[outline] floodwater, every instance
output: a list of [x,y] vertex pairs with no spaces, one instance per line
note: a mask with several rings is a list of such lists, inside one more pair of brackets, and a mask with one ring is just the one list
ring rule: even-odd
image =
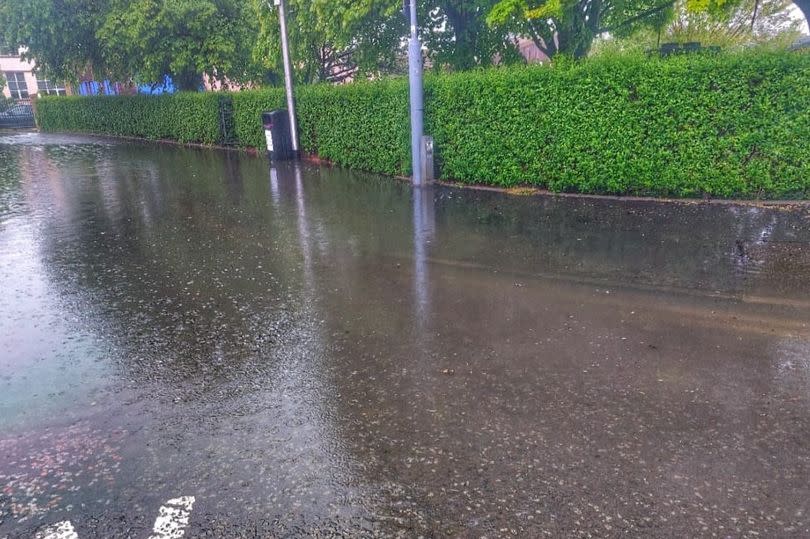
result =
[[29,537],[42,525],[70,519],[80,537],[147,537],[162,502],[178,496],[195,496],[188,537],[402,536],[447,537],[635,536],[642,537],[731,536],[808,537],[810,528],[810,215],[809,207],[771,208],[738,205],[521,196],[439,187],[415,191],[397,180],[309,164],[270,167],[266,159],[237,153],[72,136],[0,133],[0,537]]

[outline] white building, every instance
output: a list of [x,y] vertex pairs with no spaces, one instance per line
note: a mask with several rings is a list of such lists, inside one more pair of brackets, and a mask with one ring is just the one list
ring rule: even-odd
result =
[[38,78],[35,72],[35,67],[33,63],[23,60],[19,53],[14,54],[9,51],[0,50],[0,69],[6,80],[6,84],[2,92],[5,97],[17,99],[25,99],[35,95],[70,95],[70,89],[64,85],[59,85],[52,83],[46,79]]

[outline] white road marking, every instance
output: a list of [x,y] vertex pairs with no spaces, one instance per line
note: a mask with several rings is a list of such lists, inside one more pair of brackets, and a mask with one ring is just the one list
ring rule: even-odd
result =
[[181,539],[189,522],[190,515],[195,499],[192,495],[168,500],[166,504],[160,507],[158,516],[153,527],[153,532],[148,539]]
[[[190,516],[195,500],[194,496],[185,496],[169,500],[161,507],[149,539],[182,539],[189,522]],[[34,539],[79,539],[78,535],[70,521],[63,521],[48,526],[36,533]]]
[[71,522],[69,521],[63,521],[49,526],[40,531],[35,535],[35,539],[78,539],[78,536]]

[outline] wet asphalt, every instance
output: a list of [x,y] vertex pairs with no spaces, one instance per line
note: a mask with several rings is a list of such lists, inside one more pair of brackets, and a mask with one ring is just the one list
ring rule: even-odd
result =
[[30,537],[43,525],[70,519],[80,538],[148,537],[161,503],[179,496],[196,497],[186,537],[809,537],[810,523],[810,208],[524,196],[440,187],[415,191],[398,180],[308,164],[270,167],[266,159],[238,153],[60,135],[0,133],[0,538]]

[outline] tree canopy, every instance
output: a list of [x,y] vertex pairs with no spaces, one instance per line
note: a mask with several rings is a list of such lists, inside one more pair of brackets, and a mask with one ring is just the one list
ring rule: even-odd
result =
[[16,0],[0,0],[0,45],[16,50],[20,45],[26,48],[25,57],[36,61],[39,70],[56,79],[72,80],[95,66],[102,67],[104,63],[101,46],[95,33],[107,11],[108,4],[106,0],[27,0],[23,2]]
[[255,78],[256,72],[250,62],[251,44],[256,34],[256,25],[247,6],[240,0],[113,0],[97,32],[97,37],[103,47],[105,66],[119,77],[134,74],[142,80],[151,81],[157,80],[167,73],[172,74],[177,85],[183,89],[196,89],[202,81],[202,73],[221,80],[241,82]]
[[0,42],[11,48],[21,46],[26,48],[25,57],[36,61],[37,69],[52,78],[74,80],[86,74],[124,78],[147,82],[158,80],[165,74],[171,74],[182,89],[195,89],[204,73],[215,78],[242,81],[256,78],[258,69],[251,61],[252,44],[256,39],[257,25],[250,9],[241,0],[25,0],[0,0]]
[[[754,22],[758,11],[766,2],[761,0],[514,0],[499,0],[488,14],[487,20],[490,25],[509,28],[516,33],[529,35],[538,47],[549,57],[559,53],[578,57],[587,56],[596,37],[603,34],[609,34],[616,37],[625,37],[652,29],[660,31],[675,21],[680,21],[682,30],[687,21],[692,21],[692,28],[696,29],[701,21],[705,27],[711,23],[715,26],[715,37],[731,26],[730,34],[739,35],[743,26],[738,19],[745,18],[749,6],[753,9]],[[790,2],[769,2],[770,9],[785,12]],[[773,27],[769,30],[775,34],[785,28]],[[798,0],[797,4],[809,0]]]
[[[348,75],[374,75],[403,72],[405,68],[404,54],[409,25],[402,14],[402,0],[361,1],[351,0],[288,0],[288,25],[293,56],[298,65],[297,76],[305,81],[340,80]],[[486,16],[498,0],[418,0],[420,36],[431,64],[436,68],[458,70],[491,64],[497,57],[502,63],[518,59],[514,34],[486,24]],[[277,10],[268,8],[264,0],[253,0],[254,9],[259,19],[260,31],[253,57],[262,62],[266,68],[281,69]]]
[[499,0],[486,19],[491,26],[508,28],[517,33],[528,35],[542,52],[550,57],[560,53],[579,58],[587,55],[595,38],[601,33],[629,34],[644,26],[654,25],[662,19],[670,16],[674,2],[669,0]]
[[[171,74],[181,89],[197,89],[204,75],[225,82],[278,82],[281,68],[278,10],[265,0],[0,0],[0,46],[26,48],[25,56],[50,78],[74,80],[87,74],[141,82],[161,81],[163,74]],[[740,27],[740,6],[752,5],[755,13],[767,7],[785,9],[786,0],[416,0],[420,19],[420,34],[429,66],[437,70],[461,70],[498,63],[522,61],[517,48],[519,38],[530,38],[549,58],[558,54],[582,57],[589,53],[597,36],[627,37],[651,31],[672,33],[672,22],[690,22],[693,29],[699,22]],[[287,0],[290,39],[295,75],[302,82],[340,81],[350,77],[372,77],[406,71],[405,53],[408,24],[402,12],[402,0]],[[810,0],[794,0],[806,15],[810,10]]]

